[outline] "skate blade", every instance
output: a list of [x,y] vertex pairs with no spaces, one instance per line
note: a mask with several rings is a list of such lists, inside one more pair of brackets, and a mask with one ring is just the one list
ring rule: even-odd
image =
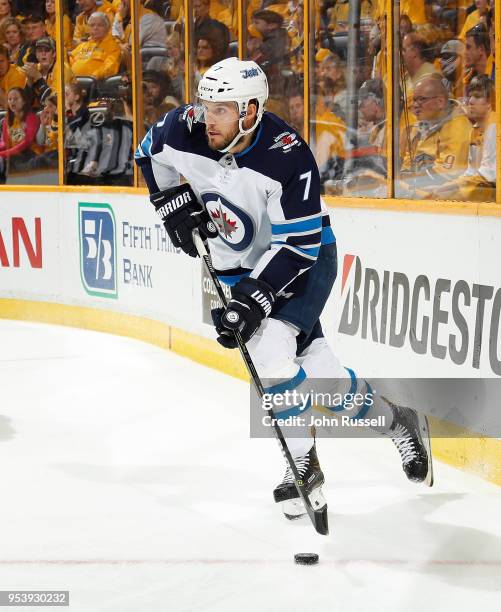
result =
[[434,481],[433,470],[433,462],[432,455],[428,421],[427,417],[423,414],[417,413],[420,431],[427,452],[428,458],[428,470],[427,475],[424,481],[423,481],[425,485],[429,487],[433,486]]
[[[289,520],[296,520],[307,514],[307,512],[301,499],[299,498],[292,499],[282,502],[282,510],[285,516]],[[313,509],[318,510],[327,504],[320,486],[311,492],[309,496]]]

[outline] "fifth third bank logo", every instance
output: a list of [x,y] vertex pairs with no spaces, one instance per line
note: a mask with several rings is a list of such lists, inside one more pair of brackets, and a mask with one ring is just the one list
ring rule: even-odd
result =
[[117,298],[116,250],[115,231],[115,221],[112,208],[106,204],[95,204],[79,203],[80,266],[82,281],[85,289],[90,295]]

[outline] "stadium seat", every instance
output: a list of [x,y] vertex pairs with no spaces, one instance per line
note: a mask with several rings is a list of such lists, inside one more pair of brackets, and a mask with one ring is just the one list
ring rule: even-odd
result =
[[154,46],[156,47],[144,47],[140,49],[140,53],[143,67],[143,69],[151,58],[155,57],[167,57],[167,51],[165,47]]
[[74,78],[83,90],[84,88],[86,95],[86,101],[92,100],[94,95],[96,91],[97,82],[95,78],[90,76],[79,76]]
[[119,87],[122,81],[122,75],[117,75],[108,78],[98,83],[98,92],[100,96],[112,98],[119,98]]

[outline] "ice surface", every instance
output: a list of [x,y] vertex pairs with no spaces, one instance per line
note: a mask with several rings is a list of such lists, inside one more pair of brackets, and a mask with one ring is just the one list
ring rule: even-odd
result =
[[[396,451],[389,440],[318,440],[318,451],[327,480],[331,536],[317,536],[306,519],[289,524],[272,501],[272,489],[282,476],[284,463],[275,441],[248,439],[248,389],[243,383],[146,344],[109,335],[45,325],[0,321],[0,589],[70,589],[71,611],[279,612],[314,611],[372,612],[493,611],[501,610],[501,489],[443,465],[436,463],[436,484],[432,489],[406,482]],[[295,566],[294,552],[319,552],[320,564],[313,567]]]

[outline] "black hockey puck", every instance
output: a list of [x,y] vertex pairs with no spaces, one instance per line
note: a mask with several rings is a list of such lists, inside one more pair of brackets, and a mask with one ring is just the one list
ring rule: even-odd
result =
[[307,565],[313,565],[318,563],[319,559],[319,555],[315,553],[296,553],[294,556],[294,560],[296,564]]

